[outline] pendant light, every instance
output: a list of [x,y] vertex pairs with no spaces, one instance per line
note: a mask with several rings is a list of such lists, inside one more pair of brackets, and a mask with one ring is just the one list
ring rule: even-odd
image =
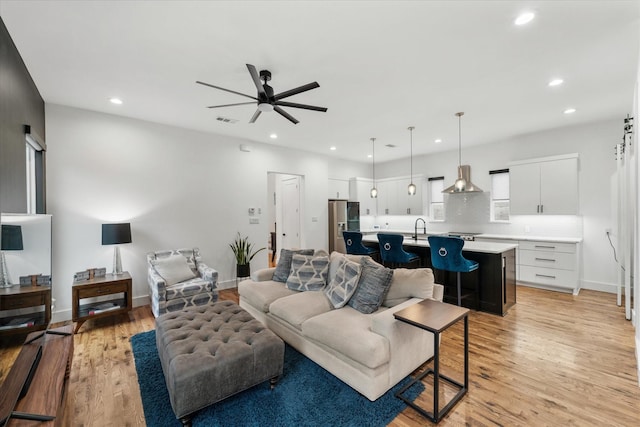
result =
[[372,167],[373,185],[370,191],[370,197],[373,198],[377,198],[378,192],[377,187],[376,189],[375,174],[375,139],[377,138],[371,138],[372,144]]
[[416,186],[413,182],[412,177],[412,156],[412,132],[415,127],[411,126],[407,128],[410,132],[410,148],[411,152],[410,157],[410,183],[408,186],[408,195],[415,195],[416,193]]
[[459,112],[455,114],[458,118],[459,124],[459,162],[457,178],[453,185],[443,190],[442,193],[461,193],[482,192],[482,190],[471,182],[470,175],[470,165],[461,165],[461,118],[464,114],[464,112]]

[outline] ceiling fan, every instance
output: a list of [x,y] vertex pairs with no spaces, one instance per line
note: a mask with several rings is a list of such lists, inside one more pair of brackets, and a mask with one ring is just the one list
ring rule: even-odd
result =
[[[258,73],[254,65],[246,64],[249,72],[257,89],[257,97],[255,97],[200,81],[196,81],[196,83],[239,95],[256,100],[258,108],[248,123],[254,123],[262,112],[268,112],[275,111],[296,125],[300,122],[280,107],[287,107],[298,108],[316,111],[326,112],[327,108],[303,104],[282,101],[282,99],[319,87],[318,82],[313,82],[278,94],[274,94],[274,90],[268,83],[271,79],[271,72],[267,70],[262,70]],[[221,105],[209,106],[206,108],[217,108],[253,104],[253,100],[252,102],[247,102]]]

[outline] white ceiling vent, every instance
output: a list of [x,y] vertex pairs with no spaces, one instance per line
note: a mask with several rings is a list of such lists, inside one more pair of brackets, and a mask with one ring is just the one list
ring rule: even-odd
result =
[[221,122],[234,124],[238,122],[238,120],[221,116],[219,116],[215,118],[217,121],[221,121]]

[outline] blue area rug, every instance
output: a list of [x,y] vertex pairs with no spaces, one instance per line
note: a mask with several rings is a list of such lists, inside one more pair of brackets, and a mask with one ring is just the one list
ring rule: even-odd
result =
[[[393,394],[408,381],[408,377],[373,403],[312,361],[287,345],[285,350],[284,373],[274,389],[270,390],[268,381],[197,412],[193,419],[193,427],[210,426],[386,426],[407,406]],[[131,340],[147,427],[181,426],[172,410],[155,342],[155,330],[134,335]],[[414,399],[424,388],[419,382],[407,394]]]

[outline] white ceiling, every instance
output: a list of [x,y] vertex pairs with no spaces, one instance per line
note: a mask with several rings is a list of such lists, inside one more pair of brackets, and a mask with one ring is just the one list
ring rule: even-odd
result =
[[[409,156],[409,126],[414,126],[414,155],[458,148],[458,125],[455,113],[462,110],[462,146],[489,143],[532,132],[611,118],[621,119],[632,110],[633,90],[637,74],[640,33],[638,1],[234,1],[26,1],[0,0],[0,14],[45,101],[306,150],[363,162],[371,149],[370,137],[376,137],[376,162]],[[274,112],[261,115],[255,124],[247,123],[257,107],[250,105],[207,110],[208,105],[243,102],[249,99],[195,84],[196,79],[254,96],[256,91],[245,64],[272,71],[272,85],[277,93],[317,80],[321,87],[292,97],[287,101],[328,107],[328,113],[284,108],[301,122],[296,126]],[[527,9],[537,13],[531,24],[519,28],[512,23],[517,15]],[[552,88],[546,85],[554,77],[564,78],[563,86]],[[107,101],[112,96],[123,98],[124,104],[116,107]],[[234,125],[216,120],[217,115],[239,120]],[[562,113],[570,106],[578,110],[570,116]],[[397,144],[397,149],[385,148],[384,144]],[[275,132],[279,137],[274,141],[268,136]]]

